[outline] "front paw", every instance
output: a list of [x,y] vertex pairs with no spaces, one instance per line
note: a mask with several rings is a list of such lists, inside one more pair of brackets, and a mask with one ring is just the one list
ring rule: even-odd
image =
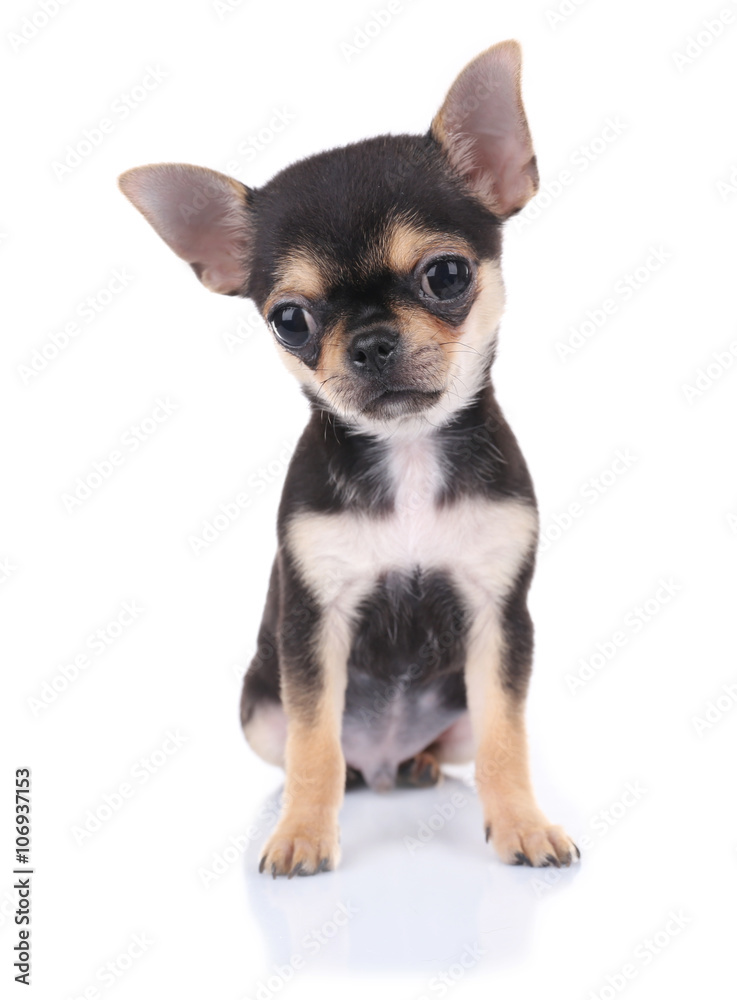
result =
[[580,850],[560,826],[550,825],[543,815],[533,817],[524,817],[499,818],[486,824],[486,840],[491,837],[501,860],[510,865],[525,865],[537,867],[568,867],[580,858]]
[[333,870],[340,860],[339,837],[339,829],[337,823],[312,823],[300,818],[283,817],[280,821],[264,847],[259,867],[260,872],[270,872],[275,879],[279,875],[286,875],[289,879],[296,875],[312,875],[320,872]]

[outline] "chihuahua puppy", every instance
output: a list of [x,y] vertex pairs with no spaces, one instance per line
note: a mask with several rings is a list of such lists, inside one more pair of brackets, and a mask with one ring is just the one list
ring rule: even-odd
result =
[[435,783],[442,763],[474,760],[486,831],[503,862],[540,866],[569,866],[579,851],[561,827],[551,824],[536,804],[530,780],[523,712],[533,652],[533,629],[525,602],[534,567],[538,528],[534,489],[519,447],[499,408],[489,376],[505,297],[500,271],[502,224],[535,194],[539,176],[521,97],[519,44],[509,40],[484,51],[461,72],[425,136],[386,135],[309,157],[283,170],[258,190],[209,169],[172,163],[133,168],[119,178],[122,191],[210,291],[252,298],[271,329],[278,352],[310,401],[311,417],[289,466],[278,515],[278,545],[255,656],[244,680],[241,721],[252,749],[286,771],[281,818],[263,850],[260,867],[275,875],[311,874],[334,868],[339,859],[338,815],[347,782],[365,781],[374,790]]

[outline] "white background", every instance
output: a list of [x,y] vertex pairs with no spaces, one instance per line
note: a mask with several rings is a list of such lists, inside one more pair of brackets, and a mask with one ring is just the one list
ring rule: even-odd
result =
[[[737,848],[733,802],[736,698],[719,692],[737,681],[734,641],[736,523],[734,301],[737,146],[734,125],[737,7],[734,3],[570,1],[556,21],[551,3],[407,1],[363,48],[346,49],[372,14],[369,2],[241,3],[70,0],[44,25],[38,3],[9,3],[3,7],[2,362],[2,558],[4,806],[0,846],[1,980],[4,995],[241,998],[295,996],[481,997],[727,996],[733,962]],[[246,747],[238,725],[239,677],[253,650],[274,544],[275,512],[287,454],[305,420],[306,406],[248,303],[207,293],[116,190],[116,175],[134,164],[171,160],[231,170],[255,187],[298,157],[379,132],[424,132],[457,72],[478,51],[509,36],[523,42],[525,101],[546,190],[507,230],[504,259],[508,299],[494,381],[535,478],[546,539],[532,593],[538,648],[528,713],[536,784],[543,808],[584,846],[582,865],[562,873],[503,867],[482,840],[480,811],[468,785],[454,778],[432,792],[350,796],[343,810],[343,864],[337,873],[277,883],[255,872],[281,776]],[[12,776],[23,765],[33,771],[33,984],[29,992],[12,982]],[[158,397],[177,407],[86,501],[68,512],[62,498],[156,408]],[[198,556],[190,542],[226,503],[245,490],[249,507]],[[115,620],[124,601],[144,609],[99,656],[88,637]],[[614,312],[564,361],[559,346],[610,298]],[[54,168],[105,117],[114,127],[66,173]],[[80,332],[31,376],[30,361],[73,320]],[[617,631],[626,641],[572,692],[571,681]],[[278,111],[293,119],[250,154],[241,152]],[[611,468],[619,449],[635,458],[597,494],[590,481]],[[85,652],[90,662],[64,690],[63,667]],[[105,291],[116,268],[131,276],[118,295]],[[104,804],[125,782],[131,794],[114,813]],[[103,307],[90,323],[78,311],[90,295]],[[187,740],[171,755],[159,751],[171,730]],[[13,38],[34,14],[39,28],[25,43]],[[107,818],[93,834],[78,832],[96,811]],[[137,933],[149,944],[135,960],[126,955]],[[331,922],[342,904],[351,915],[342,928]],[[123,117],[124,94],[141,97]]]

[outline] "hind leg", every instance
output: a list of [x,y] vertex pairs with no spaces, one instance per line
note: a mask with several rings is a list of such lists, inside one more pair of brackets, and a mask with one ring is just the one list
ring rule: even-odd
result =
[[398,767],[396,779],[396,788],[426,788],[435,786],[439,781],[441,777],[440,765],[437,759],[428,749],[403,762]]
[[[280,671],[275,637],[272,625],[276,618],[276,601],[277,597],[274,571],[258,640],[258,649],[244,678],[241,701],[241,722],[245,737],[252,750],[268,763],[284,768],[286,757],[287,727],[287,715],[281,700],[280,685]],[[346,789],[365,787],[365,782],[360,772],[352,768],[346,768]]]
[[472,761],[474,753],[474,742],[468,713],[466,711],[429,746],[425,750],[399,765],[396,782],[397,787],[404,788],[414,787],[419,788],[432,787],[440,781],[442,776],[441,763],[458,764]]
[[427,748],[427,752],[431,753],[439,763],[458,764],[468,763],[474,759],[475,747],[469,712],[465,710],[462,715],[444,731],[432,745]]
[[267,759],[284,764],[285,777],[280,816],[263,849],[259,869],[275,876],[309,875],[335,868],[340,856],[338,818],[346,783],[346,762],[340,745],[347,661],[350,650],[353,592],[342,587],[341,602],[332,601],[332,581],[327,591],[309,587],[302,578],[302,563],[285,548],[279,549],[259,638],[259,650],[245,678],[242,706],[242,725],[255,750]]
[[250,746],[264,761],[277,766],[284,767],[287,727],[286,714],[281,704],[270,701],[264,700],[253,706],[249,719],[243,725],[244,734]]
[[258,637],[258,647],[244,679],[241,702],[241,721],[245,736],[252,749],[268,763],[284,766],[287,725],[286,714],[282,705],[280,690],[280,673],[275,633],[278,613],[278,570],[275,562],[271,575],[262,621]]

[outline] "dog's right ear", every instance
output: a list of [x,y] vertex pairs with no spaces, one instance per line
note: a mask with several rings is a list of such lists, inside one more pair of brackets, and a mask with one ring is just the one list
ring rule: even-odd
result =
[[214,170],[183,164],[159,164],[130,169],[120,176],[119,185],[121,190],[177,255],[190,264],[200,280],[209,290],[229,295],[244,294],[248,279],[252,222],[249,215],[250,192],[243,184]]

